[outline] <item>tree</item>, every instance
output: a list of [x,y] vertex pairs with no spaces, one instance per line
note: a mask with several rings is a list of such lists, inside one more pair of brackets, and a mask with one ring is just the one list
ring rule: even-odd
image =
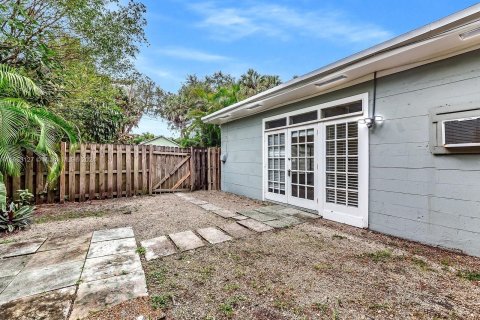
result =
[[155,110],[156,113],[167,120],[172,128],[181,130],[181,143],[185,146],[217,146],[221,143],[219,126],[203,123],[201,119],[202,117],[226,107],[258,93],[273,87],[281,83],[279,76],[266,75],[262,75],[251,68],[237,80],[230,75],[219,72],[204,77],[204,79],[200,79],[194,75],[187,76],[187,80],[177,93],[165,93],[158,106]]
[[73,146],[78,142],[76,129],[62,118],[44,109],[30,105],[26,99],[35,96],[39,96],[44,92],[30,79],[20,74],[16,69],[0,64],[0,172],[9,175],[20,176],[22,164],[22,153],[24,149],[32,151],[39,156],[47,167],[48,171],[47,182],[51,182],[58,177],[62,165],[56,151],[60,140],[66,137]]
[[[142,3],[131,0],[124,4],[117,0],[0,0],[0,39],[2,44],[0,48],[0,63],[18,66],[29,66],[33,69],[54,66],[58,61],[57,50],[69,45],[71,41],[79,41],[85,53],[94,57],[97,64],[110,73],[120,74],[131,69],[132,65],[132,60],[139,51],[138,45],[146,42],[144,30],[146,23],[144,16],[146,9]],[[65,41],[57,41],[61,38]]]

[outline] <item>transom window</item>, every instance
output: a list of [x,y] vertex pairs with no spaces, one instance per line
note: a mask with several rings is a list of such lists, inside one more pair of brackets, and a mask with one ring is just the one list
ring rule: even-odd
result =
[[354,207],[358,207],[358,122],[343,123],[328,125],[326,127],[326,148],[325,152],[326,168],[326,202]]
[[277,134],[272,134],[268,135],[268,192],[285,195],[285,133],[279,133]]

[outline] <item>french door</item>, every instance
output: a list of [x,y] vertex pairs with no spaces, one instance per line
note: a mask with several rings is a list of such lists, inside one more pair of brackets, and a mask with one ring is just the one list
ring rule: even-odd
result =
[[321,195],[319,195],[323,200],[321,204],[322,216],[327,219],[363,228],[368,226],[368,130],[365,126],[359,126],[358,119],[343,119],[340,120],[322,123],[319,129],[322,133],[323,148],[321,178],[322,182]]
[[266,165],[267,169],[266,190],[266,198],[270,200],[282,202],[297,206],[314,210],[317,210],[317,192],[316,188],[317,180],[317,161],[318,155],[317,148],[317,124],[308,126],[299,127],[266,133]]
[[287,192],[288,203],[297,206],[314,210],[317,210],[316,193],[316,173],[318,152],[317,149],[317,125],[311,125],[309,126],[299,127],[293,128],[288,130],[287,153]]

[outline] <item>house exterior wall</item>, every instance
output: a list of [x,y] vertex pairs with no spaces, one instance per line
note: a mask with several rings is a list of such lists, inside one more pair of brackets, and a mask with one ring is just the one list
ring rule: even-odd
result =
[[[480,256],[480,155],[433,155],[429,149],[429,109],[447,105],[458,106],[480,106],[480,50],[458,56],[378,79],[377,84],[376,114],[384,116],[384,122],[370,131],[369,226],[372,230],[429,244],[458,249],[470,254]],[[369,99],[372,99],[373,83],[369,82],[323,95],[222,125],[222,152],[227,153],[228,158],[222,169],[222,190],[259,199],[262,197],[262,119],[268,117],[365,92],[369,92]]]

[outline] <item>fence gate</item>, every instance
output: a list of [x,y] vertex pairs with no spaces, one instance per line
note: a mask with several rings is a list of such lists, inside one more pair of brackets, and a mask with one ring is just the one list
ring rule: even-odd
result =
[[151,175],[152,173],[153,192],[167,192],[188,190],[192,190],[192,160],[191,149],[171,147],[156,147],[152,153],[152,162],[151,166],[152,170]]

